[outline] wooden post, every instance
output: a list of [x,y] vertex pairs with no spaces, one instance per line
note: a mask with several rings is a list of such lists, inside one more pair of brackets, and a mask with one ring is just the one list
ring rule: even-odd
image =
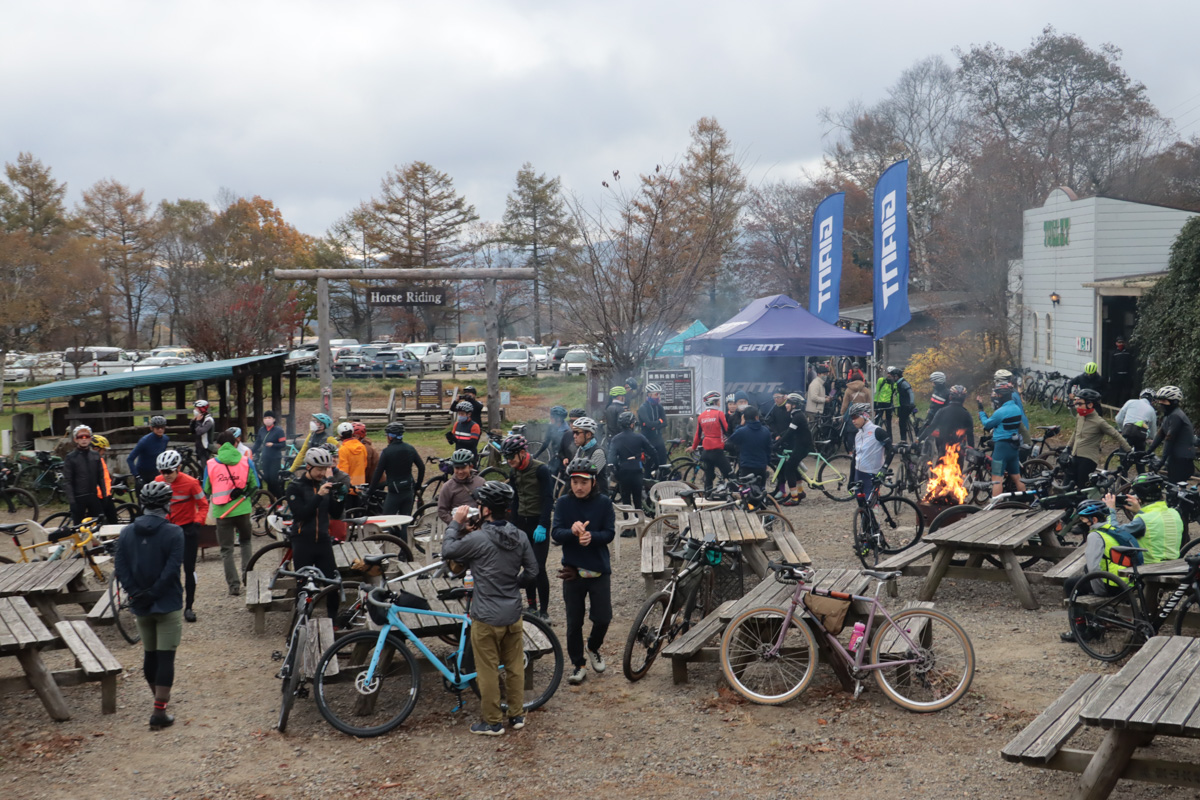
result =
[[[278,422],[284,422],[283,413],[283,398],[282,383],[283,373],[281,369],[280,371],[270,375],[271,391],[271,404],[270,408],[276,413]],[[286,423],[284,424],[285,431],[287,429]]]
[[318,341],[318,367],[321,396],[321,403],[323,412],[331,415],[332,409],[332,366],[330,344],[330,303],[328,278],[321,277],[317,279]]
[[243,442],[250,438],[245,434],[248,426],[247,417],[247,393],[246,378],[243,376],[235,379],[236,404],[236,420],[234,424],[242,429],[243,433]]
[[264,409],[263,396],[264,382],[262,373],[256,372],[253,378],[253,419],[250,425],[250,432],[261,422]]
[[151,407],[151,415],[161,410],[163,406],[162,397],[162,384],[152,384],[149,388],[149,392]]
[[345,419],[351,419],[352,413],[352,389],[346,388],[344,394]]
[[[221,379],[216,382],[218,402],[217,427],[228,427],[230,417],[227,380]],[[218,429],[213,431],[214,436],[219,433]]]
[[499,403],[498,362],[499,341],[498,334],[497,285],[495,279],[485,279],[485,331],[488,414],[487,424],[489,430],[498,430],[501,423]]
[[297,384],[297,370],[294,366],[289,373],[289,388],[287,420],[287,435],[293,438],[296,434],[296,406]]
[[[187,408],[186,387],[186,383],[177,383],[174,388],[175,400],[175,409],[183,409]],[[182,417],[182,421],[187,422],[189,417],[186,411],[184,413],[173,415],[177,423]]]

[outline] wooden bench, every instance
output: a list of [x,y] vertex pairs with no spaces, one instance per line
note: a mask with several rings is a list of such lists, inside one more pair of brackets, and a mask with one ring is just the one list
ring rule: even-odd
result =
[[1068,556],[1060,561],[1042,575],[1042,582],[1063,585],[1070,578],[1082,576],[1086,571],[1086,562],[1085,557],[1086,545],[1081,545]]
[[[935,544],[928,542],[921,542],[916,545],[880,561],[874,568],[880,571],[900,571],[907,576],[911,575],[922,576],[928,573],[929,565],[913,566],[918,561],[926,557],[931,557],[937,548]],[[898,588],[894,579],[888,581],[886,588],[889,597],[898,597]]]
[[265,618],[267,611],[271,610],[275,601],[271,585],[274,572],[254,570],[246,574],[246,584],[243,590],[247,609],[254,613],[254,634],[259,635],[265,634]]
[[1001,750],[1002,759],[1011,762],[1054,769],[1061,768],[1052,764],[1060,754],[1060,750],[1066,742],[1083,725],[1078,714],[1105,682],[1107,678],[1094,674],[1086,674],[1079,677],[1071,687],[1025,728]]
[[[311,677],[315,675],[317,665],[321,656],[335,641],[333,626],[333,620],[327,617],[314,617],[309,619],[308,634],[303,661],[303,675]],[[333,659],[326,671],[326,675],[332,675],[337,673],[336,659]]]
[[116,676],[123,672],[123,667],[91,629],[84,620],[72,621],[59,621],[55,626],[56,631],[75,659],[77,669],[53,672],[55,681],[60,685],[71,685],[83,681],[99,681],[101,685],[102,714],[113,714],[116,710]]
[[104,591],[86,615],[87,622],[94,625],[99,624],[113,624],[115,621],[115,615],[112,603],[112,596],[108,591]]
[[641,570],[644,580],[647,598],[657,590],[657,580],[662,577],[666,569],[665,546],[665,537],[660,526],[655,526],[653,530],[642,536],[641,541]]
[[685,633],[663,648],[662,655],[672,660],[672,677],[675,684],[688,683],[688,663],[694,661],[711,661],[713,655],[719,656],[719,651],[701,652],[715,636],[720,635],[728,622],[728,618],[724,616],[737,601],[731,600],[724,603]]
[[[887,655],[902,658],[907,650],[908,643],[894,626],[889,626],[880,644],[880,655]],[[924,617],[906,630],[909,636],[914,640],[926,646],[930,644],[929,639],[928,618]],[[926,601],[909,601],[904,604],[900,611],[905,611],[913,609],[934,609],[934,603]],[[877,621],[887,622],[877,617]]]

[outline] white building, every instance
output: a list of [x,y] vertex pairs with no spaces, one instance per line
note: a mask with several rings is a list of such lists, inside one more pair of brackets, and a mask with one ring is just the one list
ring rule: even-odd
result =
[[1193,212],[1102,197],[1079,199],[1068,189],[1061,187],[1051,192],[1042,207],[1023,212],[1023,259],[1010,266],[1010,288],[1014,295],[1013,312],[1020,315],[1019,334],[1020,363],[1026,368],[1077,375],[1088,361],[1099,362],[1102,374],[1118,334],[1129,340],[1135,325],[1138,298],[1166,272],[1171,245]]

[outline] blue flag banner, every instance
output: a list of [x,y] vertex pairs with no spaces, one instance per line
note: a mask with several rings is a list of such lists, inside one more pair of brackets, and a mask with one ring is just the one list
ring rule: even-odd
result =
[[845,193],[836,193],[825,198],[819,205],[814,213],[811,243],[809,312],[820,319],[831,324],[837,324],[839,317],[839,305]]
[[908,160],[902,160],[889,167],[878,180],[874,194],[874,264],[873,297],[874,338],[878,340],[909,322],[911,318],[908,300],[909,260],[909,244],[907,224],[907,184]]

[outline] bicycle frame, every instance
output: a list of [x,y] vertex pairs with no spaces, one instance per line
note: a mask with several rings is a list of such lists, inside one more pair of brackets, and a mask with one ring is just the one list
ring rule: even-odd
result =
[[[469,615],[403,607],[393,604],[388,612],[387,622],[381,629],[365,677],[366,686],[373,683],[376,670],[379,664],[388,634],[394,629],[399,631],[407,641],[415,646],[442,675],[454,691],[460,691],[468,687],[470,681],[476,679],[477,673],[461,673],[462,661],[465,651],[470,621]],[[460,634],[460,644],[454,655],[457,675],[448,668],[398,616],[403,612],[409,612],[427,616],[458,620],[461,622]]]
[[[105,581],[104,573],[95,562],[87,546],[93,542],[95,534],[99,529],[101,522],[98,518],[89,517],[83,520],[71,535],[55,541],[38,542],[22,546],[17,535],[10,537],[21,555],[21,563],[30,563],[29,552],[44,548],[61,548],[63,552],[49,554],[46,559],[51,561],[74,557],[76,553],[87,561],[98,581]],[[80,538],[82,534],[86,534],[85,538]]]

